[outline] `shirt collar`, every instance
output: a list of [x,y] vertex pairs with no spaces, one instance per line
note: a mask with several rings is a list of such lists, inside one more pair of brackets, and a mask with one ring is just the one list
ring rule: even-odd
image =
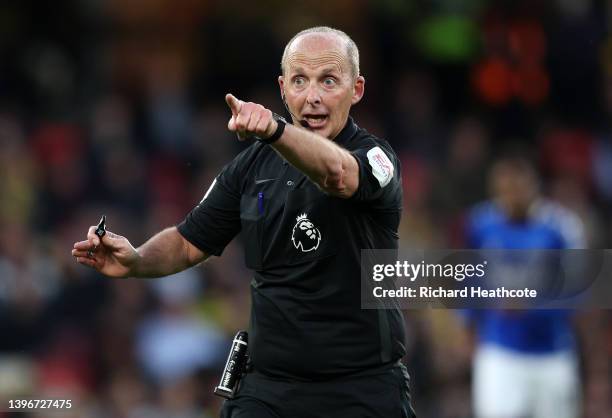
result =
[[344,127],[340,132],[334,139],[334,142],[341,144],[345,144],[354,136],[358,129],[358,128],[354,121],[352,117],[349,116],[347,121]]

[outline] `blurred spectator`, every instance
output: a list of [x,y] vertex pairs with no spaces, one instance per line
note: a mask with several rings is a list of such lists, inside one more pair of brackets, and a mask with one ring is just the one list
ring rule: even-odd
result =
[[[477,339],[474,357],[473,392],[475,416],[486,418],[530,416],[539,418],[580,416],[581,395],[577,355],[577,344],[571,324],[571,313],[567,311],[543,310],[466,310],[465,316]],[[554,202],[545,200],[539,193],[537,173],[527,160],[516,157],[507,157],[494,163],[491,173],[491,200],[477,205],[471,212],[466,223],[466,243],[472,248],[517,249],[569,249],[584,248],[585,240],[582,225],[574,214]],[[529,264],[517,254],[514,261],[497,261],[507,263],[515,279],[521,275],[520,270],[529,268]]]

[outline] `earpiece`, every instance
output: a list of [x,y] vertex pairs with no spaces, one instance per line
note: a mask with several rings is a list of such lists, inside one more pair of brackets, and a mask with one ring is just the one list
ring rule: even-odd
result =
[[285,99],[285,96],[284,91],[285,90],[281,91],[281,99],[285,108],[290,115],[299,122],[301,126],[305,128],[309,128],[309,127],[308,123],[304,120],[300,120],[291,112]]

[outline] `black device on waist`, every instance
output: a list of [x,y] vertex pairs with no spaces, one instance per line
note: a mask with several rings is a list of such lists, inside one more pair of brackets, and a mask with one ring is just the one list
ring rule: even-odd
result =
[[234,337],[224,370],[218,386],[215,387],[214,392],[217,395],[229,399],[231,399],[238,387],[241,377],[245,373],[248,355],[247,351],[248,345],[248,332],[241,330]]

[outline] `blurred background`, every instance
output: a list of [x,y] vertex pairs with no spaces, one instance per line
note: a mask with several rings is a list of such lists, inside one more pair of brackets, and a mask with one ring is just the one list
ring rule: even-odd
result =
[[[61,416],[130,418],[149,417],[217,417],[221,400],[210,394],[221,373],[231,336],[248,323],[250,274],[243,266],[241,240],[235,240],[220,258],[171,277],[154,280],[111,280],[73,262],[71,247],[106,213],[109,229],[125,236],[136,246],[161,228],[178,223],[201,198],[218,171],[244,147],[225,129],[229,114],[223,99],[226,91],[282,112],[277,83],[283,46],[299,29],[326,24],[346,31],[359,45],[367,94],[352,111],[359,125],[391,142],[403,163],[404,211],[400,236],[404,246],[416,248],[460,248],[465,211],[488,195],[487,170],[498,154],[518,147],[537,163],[543,193],[575,211],[584,223],[591,248],[611,248],[612,231],[612,2],[592,0],[486,0],[382,1],[348,0],[302,2],[215,0],[94,0],[49,2],[23,1],[0,5],[0,397],[53,396],[72,400],[80,409]],[[420,417],[470,417],[470,358],[473,345],[451,311],[406,311],[409,354],[405,360],[412,377],[414,403]],[[581,358],[595,355],[604,359],[595,370],[583,370],[584,417],[612,417],[610,380],[612,351],[610,312],[583,312],[600,318],[589,326],[598,344],[580,344]]]

